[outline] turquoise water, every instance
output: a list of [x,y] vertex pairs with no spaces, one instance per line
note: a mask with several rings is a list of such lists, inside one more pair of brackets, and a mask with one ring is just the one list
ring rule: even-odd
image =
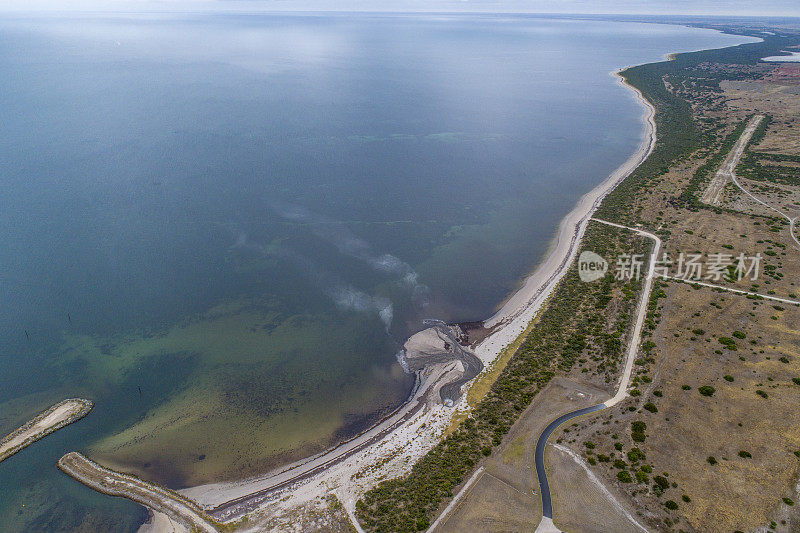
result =
[[134,530],[143,518],[139,507],[92,493],[55,470],[56,459],[74,448],[102,461],[175,487],[252,474],[321,449],[361,429],[403,400],[411,385],[393,355],[424,317],[469,321],[487,317],[541,257],[563,214],[634,151],[642,136],[641,108],[608,72],[623,66],[660,59],[667,52],[731,45],[746,39],[675,26],[498,16],[256,15],[178,15],[5,18],[0,23],[0,430],[6,432],[64,396],[91,397],[98,407],[86,418],[0,464],[0,531]]

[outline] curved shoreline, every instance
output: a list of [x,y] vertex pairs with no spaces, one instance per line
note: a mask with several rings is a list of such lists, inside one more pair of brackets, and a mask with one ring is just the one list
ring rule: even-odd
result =
[[112,496],[125,497],[154,511],[165,514],[190,530],[206,533],[216,533],[220,530],[210,517],[192,501],[175,492],[139,479],[134,476],[119,473],[103,467],[77,452],[69,452],[60,458],[57,464],[58,468],[71,477],[97,491]]
[[[512,294],[497,313],[484,322],[485,326],[495,330],[475,348],[475,353],[487,367],[498,357],[502,349],[517,338],[539,311],[572,263],[590,218],[607,194],[632,173],[652,152],[656,141],[655,109],[643,96],[640,91],[626,82],[621,73],[626,67],[612,72],[620,84],[632,91],[636,99],[643,107],[642,121],[645,127],[638,150],[596,187],[581,197],[575,206],[560,223],[557,233],[542,262],[525,280],[522,287]],[[227,520],[248,512],[275,493],[280,493],[287,488],[324,474],[330,468],[361,452],[367,451],[374,446],[385,443],[402,446],[405,436],[400,429],[416,420],[416,415],[425,404],[428,393],[435,393],[440,381],[451,372],[444,368],[447,364],[437,363],[431,375],[419,380],[414,393],[388,417],[355,437],[331,449],[261,476],[235,482],[209,484],[180,490],[182,494],[196,500],[203,508],[211,510],[216,519]],[[449,424],[449,417],[444,417],[443,425]],[[458,403],[465,403],[465,394]],[[435,432],[430,426],[427,431]]]
[[494,315],[483,323],[488,328],[497,327],[497,330],[477,347],[496,348],[499,352],[498,343],[508,344],[521,334],[567,270],[575,256],[589,220],[604,198],[625,179],[652,153],[656,140],[655,107],[646,100],[639,90],[626,82],[620,72],[630,67],[624,67],[610,73],[617,78],[619,84],[631,90],[635,98],[644,109],[642,120],[646,128],[638,149],[621,165],[596,187],[581,197],[574,208],[560,222],[556,235],[546,253],[545,258],[524,281],[522,287],[513,294]]

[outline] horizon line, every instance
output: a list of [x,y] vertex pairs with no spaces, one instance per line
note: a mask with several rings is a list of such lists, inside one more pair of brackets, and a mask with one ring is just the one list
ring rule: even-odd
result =
[[414,15],[523,15],[547,17],[567,17],[578,16],[601,17],[641,17],[664,18],[721,19],[767,19],[800,20],[800,13],[792,15],[767,14],[761,15],[731,13],[725,14],[685,13],[652,13],[594,12],[586,11],[564,12],[551,12],[508,10],[479,10],[475,11],[457,10],[410,10],[376,9],[365,10],[355,9],[245,9],[227,8],[219,6],[201,6],[197,9],[154,9],[151,5],[146,9],[137,10],[125,9],[115,9],[110,6],[106,9],[82,9],[11,7],[0,5],[0,12],[32,13],[119,14],[177,13],[221,13],[244,14],[379,14]]

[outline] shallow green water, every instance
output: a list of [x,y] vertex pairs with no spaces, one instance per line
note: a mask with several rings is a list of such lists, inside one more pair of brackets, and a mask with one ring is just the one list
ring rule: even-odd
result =
[[86,418],[0,464],[0,531],[133,530],[143,519],[139,507],[88,491],[56,470],[56,458],[72,449],[174,487],[251,474],[316,451],[359,430],[402,401],[412,384],[393,357],[409,333],[421,328],[421,318],[485,319],[541,256],[560,219],[574,203],[634,151],[642,134],[641,109],[608,73],[619,66],[658,59],[666,52],[743,42],[739,38],[672,26],[538,19],[534,17],[129,15],[63,19],[23,18],[0,21],[0,369],[0,432],[6,432],[64,396],[91,397],[98,407]]

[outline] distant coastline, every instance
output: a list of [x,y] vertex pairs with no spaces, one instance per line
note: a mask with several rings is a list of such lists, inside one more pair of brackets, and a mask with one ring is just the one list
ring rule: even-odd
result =
[[800,52],[792,51],[785,51],[788,55],[774,56],[766,57],[762,58],[763,61],[774,62],[800,62]]

